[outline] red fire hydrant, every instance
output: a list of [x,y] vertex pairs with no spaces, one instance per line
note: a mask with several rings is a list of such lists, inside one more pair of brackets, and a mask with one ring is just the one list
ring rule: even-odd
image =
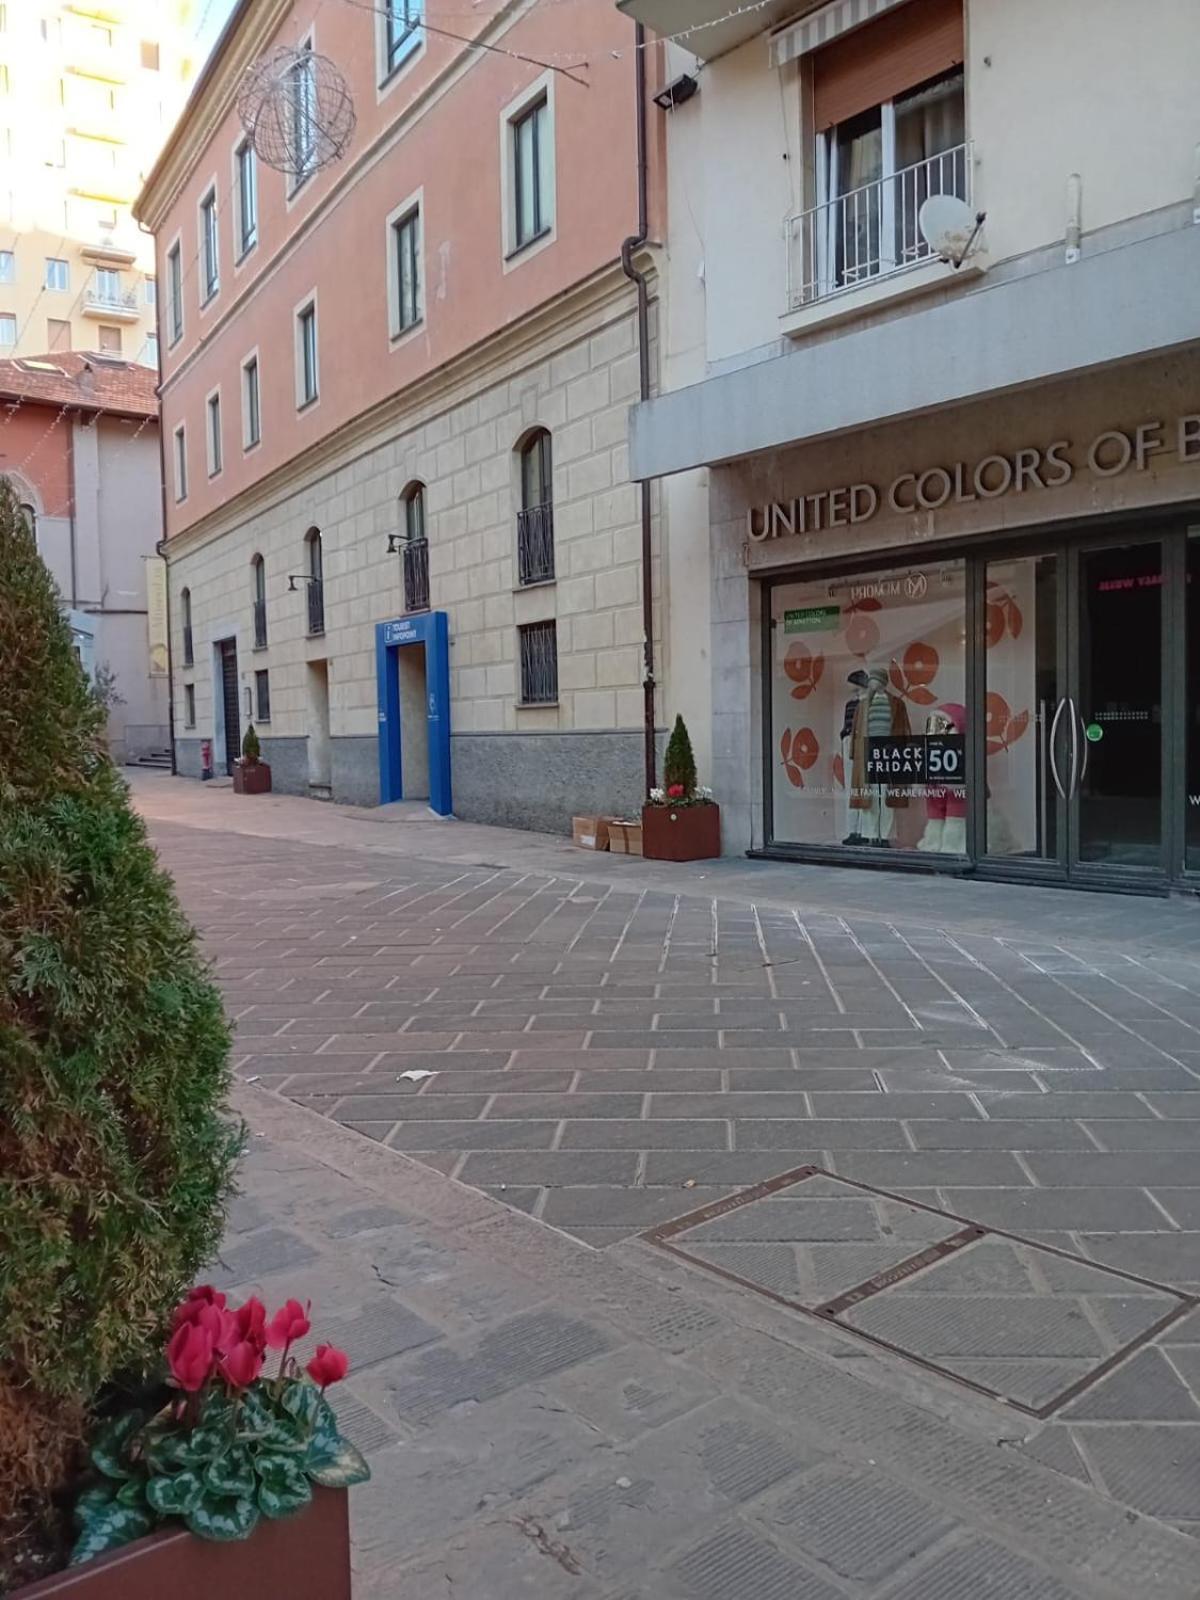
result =
[[211,780],[214,776],[212,764],[212,740],[206,739],[201,741],[200,751],[201,757],[201,780]]

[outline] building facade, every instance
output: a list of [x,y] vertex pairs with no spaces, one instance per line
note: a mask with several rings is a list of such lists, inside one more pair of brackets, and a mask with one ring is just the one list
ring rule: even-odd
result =
[[164,565],[156,550],[163,533],[155,375],[143,366],[97,354],[53,354],[0,362],[0,475],[10,481],[33,527],[38,549],[56,582],[84,671],[109,703],[108,738],[109,752],[118,764],[159,756],[169,750],[169,707]]
[[191,71],[190,0],[13,0],[0,7],[0,358],[72,350],[94,350],[157,367],[153,242],[136,227],[130,208],[158,148],[181,108]]
[[[359,803],[422,798],[464,817],[560,829],[575,810],[629,810],[643,794],[644,654],[641,496],[627,474],[627,410],[640,393],[639,299],[620,257],[639,220],[633,29],[601,0],[531,14],[511,6],[462,28],[467,45],[425,25],[414,7],[372,10],[276,0],[238,6],[138,204],[138,214],[157,235],[169,573],[179,770],[198,776],[206,740],[218,771],[229,767],[252,720],[278,789]],[[342,159],[287,174],[257,160],[233,104],[245,68],[281,46],[333,61],[344,76],[358,124]],[[308,94],[303,59],[290,92]]]
[[1200,198],[1198,183],[1200,29],[1188,0],[1154,0],[1140,8],[1078,0],[849,0],[729,11],[714,0],[622,0],[622,9],[664,35],[697,30],[670,47],[662,392],[632,413],[633,476],[662,480],[665,561],[692,574],[709,660],[679,677],[695,729],[705,729],[728,851],[1153,891],[1200,882]]

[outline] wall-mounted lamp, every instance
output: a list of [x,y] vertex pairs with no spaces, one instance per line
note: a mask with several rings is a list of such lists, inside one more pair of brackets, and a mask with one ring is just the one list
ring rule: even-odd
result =
[[654,103],[662,110],[669,111],[683,104],[695,95],[699,86],[696,77],[685,73],[677,77],[654,96]]
[[289,592],[295,592],[299,582],[312,583],[321,581],[312,574],[288,574],[288,588]]
[[387,554],[393,554],[401,550],[406,542],[405,536],[395,532],[391,532],[388,536]]

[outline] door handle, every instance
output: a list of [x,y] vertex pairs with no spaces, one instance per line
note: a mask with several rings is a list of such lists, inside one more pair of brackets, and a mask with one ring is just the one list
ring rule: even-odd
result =
[[1059,701],[1052,718],[1048,741],[1049,762],[1054,783],[1060,798],[1067,799],[1067,794],[1061,780],[1058,769],[1055,752],[1055,743],[1059,722],[1067,703],[1065,697]]
[[1071,709],[1070,727],[1071,733],[1071,775],[1069,787],[1069,797],[1074,798],[1078,790],[1081,775],[1079,769],[1079,733],[1081,720],[1073,699],[1068,697]]
[[1080,786],[1085,779],[1089,763],[1089,744],[1087,738],[1087,727],[1081,714],[1079,714],[1078,721],[1083,736],[1082,751],[1083,756],[1082,767],[1079,778]]

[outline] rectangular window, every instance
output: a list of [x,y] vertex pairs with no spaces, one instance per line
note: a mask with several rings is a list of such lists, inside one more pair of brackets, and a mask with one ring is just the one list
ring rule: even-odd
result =
[[422,17],[423,0],[384,0],[384,52],[383,77],[388,76],[417,49],[420,42],[420,25]]
[[214,186],[201,202],[200,217],[203,300],[207,301],[216,293],[219,286],[218,228],[216,191]]
[[15,315],[10,313],[0,313],[0,348],[9,348],[14,347],[17,339],[17,319]]
[[159,350],[157,334],[151,333],[147,335],[140,363],[157,371],[159,364]]
[[256,670],[255,678],[256,719],[261,723],[270,721],[269,671],[265,670]]
[[178,503],[186,499],[188,490],[187,476],[186,428],[181,423],[174,432],[175,499]]
[[160,68],[160,47],[158,41],[149,41],[143,40],[140,44],[140,62],[143,69],[158,72]]
[[50,290],[65,292],[69,290],[70,281],[69,264],[67,260],[59,258],[46,258],[45,265],[45,287]]
[[177,241],[171,248],[167,256],[171,343],[175,343],[181,338],[183,330],[182,274],[181,261],[181,246]]
[[15,280],[15,256],[12,250],[0,250],[0,284],[12,284]]
[[146,305],[154,308],[157,304],[157,279],[153,276],[147,276],[144,281],[144,296]]
[[549,231],[553,220],[552,139],[548,100],[544,95],[510,122],[511,138],[512,246],[518,250]]
[[299,311],[296,318],[297,340],[297,388],[298,406],[302,408],[317,399],[319,387],[316,305],[311,302]]
[[237,182],[238,228],[238,253],[241,258],[257,243],[258,209],[256,156],[247,139],[238,146],[235,157]]
[[72,332],[70,320],[49,318],[47,322],[47,346],[50,351],[69,351],[72,346]]
[[556,624],[553,620],[523,626],[518,629],[520,651],[521,703],[528,705],[556,703],[558,698],[558,674]]
[[243,445],[247,450],[258,444],[261,438],[259,372],[258,358],[254,356],[248,359],[242,367]]
[[401,333],[418,323],[422,316],[421,267],[421,233],[419,208],[414,208],[405,216],[392,224],[395,287],[393,333]]
[[304,57],[292,67],[292,80],[290,101],[292,147],[296,163],[291,192],[294,193],[314,170],[316,126],[316,89],[315,70],[312,60],[312,41],[310,37],[300,47]]
[[207,418],[208,468],[210,477],[219,474],[222,469],[222,435],[220,397],[217,392],[207,398]]
[[100,324],[98,332],[99,336],[99,349],[102,354],[119,355],[122,351],[122,331],[120,326]]
[[195,705],[195,686],[187,683],[184,687],[184,719],[186,727],[195,727],[196,720]]
[[111,307],[120,303],[121,295],[120,273],[117,269],[99,267],[95,270],[93,288],[94,298]]

